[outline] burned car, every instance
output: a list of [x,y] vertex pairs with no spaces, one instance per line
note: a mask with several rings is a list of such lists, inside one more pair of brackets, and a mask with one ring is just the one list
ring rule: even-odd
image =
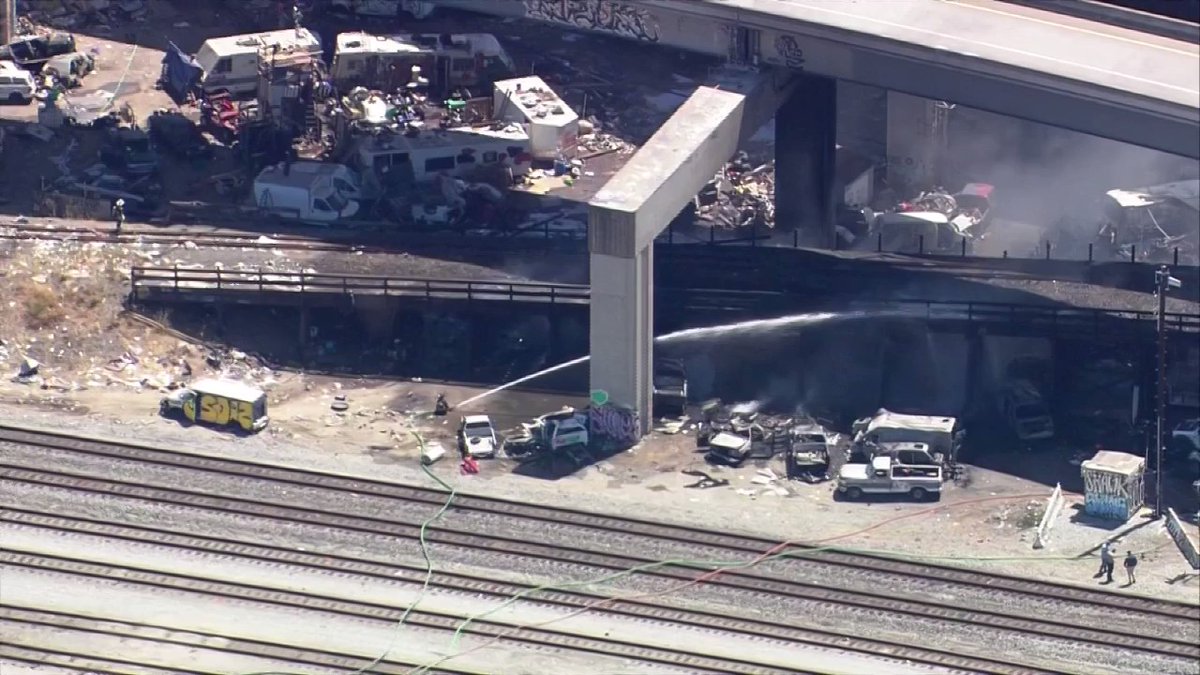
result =
[[203,133],[196,124],[181,114],[172,112],[157,111],[148,120],[148,134],[152,143],[174,156],[186,159],[209,157],[212,153],[212,147]]
[[688,388],[686,370],[682,361],[676,359],[658,358],[654,363],[652,404],[654,416],[682,415],[687,405]]
[[76,52],[76,44],[74,36],[68,33],[57,32],[46,35],[33,35],[20,37],[7,44],[0,47],[0,61],[11,61],[24,68],[37,72],[53,57]]

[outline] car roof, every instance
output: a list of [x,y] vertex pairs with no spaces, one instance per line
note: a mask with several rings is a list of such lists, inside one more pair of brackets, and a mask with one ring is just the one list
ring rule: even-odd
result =
[[469,415],[463,417],[463,424],[491,424],[490,418],[486,415]]

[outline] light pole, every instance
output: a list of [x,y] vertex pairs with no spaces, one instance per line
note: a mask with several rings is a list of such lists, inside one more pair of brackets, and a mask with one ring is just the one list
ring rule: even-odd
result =
[[1156,318],[1157,358],[1156,387],[1155,480],[1155,519],[1161,518],[1163,514],[1162,483],[1163,468],[1164,430],[1168,391],[1166,379],[1167,344],[1165,325],[1166,297],[1168,290],[1181,288],[1180,280],[1170,275],[1168,266],[1162,265],[1156,272],[1157,311]]

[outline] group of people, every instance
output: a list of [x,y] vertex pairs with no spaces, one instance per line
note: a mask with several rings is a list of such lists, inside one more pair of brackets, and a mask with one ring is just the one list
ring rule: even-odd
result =
[[[1105,575],[1107,577],[1103,583],[1112,583],[1115,564],[1115,559],[1113,551],[1113,543],[1105,541],[1100,550],[1101,563],[1099,571],[1094,575],[1094,579]],[[1128,579],[1128,586],[1136,583],[1135,570],[1138,563],[1138,559],[1132,551],[1128,551],[1123,563]]]

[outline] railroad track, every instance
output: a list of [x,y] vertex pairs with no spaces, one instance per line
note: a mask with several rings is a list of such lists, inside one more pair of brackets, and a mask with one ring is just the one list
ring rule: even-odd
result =
[[[859,638],[835,632],[801,628],[782,622],[759,618],[742,618],[725,613],[692,608],[685,609],[649,599],[614,599],[610,596],[578,590],[541,590],[534,586],[496,580],[485,575],[436,571],[430,580],[430,588],[448,592],[465,592],[501,600],[518,596],[567,610],[578,610],[603,602],[603,608],[594,611],[640,620],[664,622],[697,630],[739,634],[754,638],[770,638],[797,644],[876,656],[883,654],[910,662],[942,666],[984,673],[1029,673],[1042,672],[998,659],[969,658],[947,650],[913,646],[887,640]],[[173,548],[181,551],[235,556],[264,563],[280,563],[315,570],[355,575],[388,582],[423,583],[427,571],[422,566],[321,553],[314,554],[237,538],[201,536],[158,527],[123,525],[22,509],[0,509],[0,523],[30,526],[66,535],[84,534],[132,543]]]
[[[292,610],[311,611],[394,625],[405,615],[405,608],[389,604],[349,600],[316,592],[286,591],[273,586],[213,580],[190,575],[163,572],[135,566],[99,563],[62,556],[15,552],[0,548],[0,564],[12,568],[56,572],[165,590],[190,592],[241,602],[248,601]],[[643,663],[687,668],[688,672],[717,674],[738,673],[769,675],[792,675],[795,670],[777,668],[753,660],[708,656],[702,652],[651,646],[610,638],[587,637],[552,628],[523,627],[492,618],[478,619],[465,626],[461,616],[435,611],[417,610],[409,613],[405,620],[408,625],[475,636],[485,639],[502,638],[507,641],[543,648],[563,649],[591,654],[622,657]]]
[[[818,558],[805,547],[792,547],[789,554],[810,558],[805,564],[834,565],[878,575],[898,576],[916,582],[977,587],[1009,595],[1073,604],[1095,606],[1132,615],[1119,621],[1082,624],[1017,616],[1011,613],[962,608],[953,603],[899,596],[881,583],[881,592],[846,591],[770,577],[750,571],[731,572],[707,583],[748,592],[766,593],[965,624],[1179,658],[1196,659],[1200,652],[1190,641],[1170,639],[1158,625],[1141,626],[1146,620],[1195,622],[1198,610],[1191,606],[953,568],[924,565],[847,553],[821,552]],[[94,456],[241,477],[249,476],[306,488],[316,487],[440,506],[446,495],[435,490],[206,457],[129,445],[114,445],[6,427],[0,430],[0,441],[68,451]],[[8,480],[252,516],[398,537],[416,538],[419,522],[355,516],[176,489],[156,487],[11,465],[4,466],[4,477]],[[711,546],[753,557],[776,542],[757,538],[472,496],[460,496],[455,508],[527,519],[552,527],[563,523],[611,532],[614,537],[635,536]],[[531,557],[616,570],[647,564],[654,559],[542,544],[441,526],[430,531],[429,541],[516,556]],[[673,580],[689,580],[696,570],[670,566],[645,573]],[[984,672],[1010,672],[1017,664],[990,663],[966,668]],[[1099,630],[1091,625],[1119,625],[1121,630]]]
[[[218,652],[262,659],[275,667],[300,666],[340,672],[357,670],[370,660],[361,655],[339,653],[237,638],[189,629],[181,631],[174,627],[105,619],[79,614],[6,605],[0,608],[0,625],[10,637],[20,631],[48,630],[78,636],[102,636],[113,639],[118,645],[130,643],[188,650],[194,663],[202,663],[205,655],[213,655]],[[95,672],[125,675],[130,672],[192,673],[209,675],[213,669],[200,670],[156,668],[136,661],[118,658],[111,654],[80,653],[43,645],[31,646],[27,643],[0,645],[0,659],[28,663],[32,665],[69,667]],[[371,669],[372,673],[403,675],[424,664],[394,659],[387,659]],[[439,668],[431,672],[449,675],[481,675],[476,671]],[[210,647],[211,643],[221,644],[219,648]]]

